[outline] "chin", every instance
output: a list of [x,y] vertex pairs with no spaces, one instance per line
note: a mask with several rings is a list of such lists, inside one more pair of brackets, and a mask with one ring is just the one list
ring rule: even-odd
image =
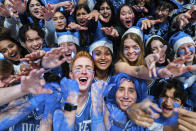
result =
[[165,118],[170,118],[171,117],[173,112],[169,112],[171,113],[162,113],[162,116]]

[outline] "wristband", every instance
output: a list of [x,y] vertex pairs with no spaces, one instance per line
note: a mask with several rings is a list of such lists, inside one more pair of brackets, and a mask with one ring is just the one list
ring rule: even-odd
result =
[[64,110],[66,111],[70,111],[77,110],[77,105],[75,105],[71,103],[66,102],[64,105]]

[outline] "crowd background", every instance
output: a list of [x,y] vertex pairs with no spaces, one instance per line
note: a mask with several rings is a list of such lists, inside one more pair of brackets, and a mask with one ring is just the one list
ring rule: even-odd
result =
[[86,131],[91,130],[110,130],[114,131],[123,130],[150,130],[154,131],[169,130],[196,130],[196,54],[196,0],[0,0],[0,130],[22,130],[26,131],[47,130],[82,130]]

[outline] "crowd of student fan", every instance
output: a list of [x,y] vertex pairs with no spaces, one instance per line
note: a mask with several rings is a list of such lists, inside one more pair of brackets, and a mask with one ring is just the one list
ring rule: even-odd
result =
[[139,0],[0,0],[0,130],[23,131],[47,131],[51,130],[58,131],[84,131],[95,130],[102,131],[106,130],[115,131],[139,131],[144,130],[155,131],[172,130],[192,131],[196,130],[196,25],[196,0]]

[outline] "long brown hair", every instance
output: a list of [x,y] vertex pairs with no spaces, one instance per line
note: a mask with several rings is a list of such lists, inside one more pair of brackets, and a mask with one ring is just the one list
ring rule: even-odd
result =
[[[120,56],[120,59],[124,62],[130,63],[128,64],[132,66],[137,66],[144,65],[144,45],[140,36],[134,33],[129,33],[125,35],[121,40]],[[124,41],[127,39],[129,38],[133,40],[137,43],[138,43],[139,46],[141,50],[141,52],[137,60],[133,62],[131,62],[125,57],[123,51],[124,53]]]

